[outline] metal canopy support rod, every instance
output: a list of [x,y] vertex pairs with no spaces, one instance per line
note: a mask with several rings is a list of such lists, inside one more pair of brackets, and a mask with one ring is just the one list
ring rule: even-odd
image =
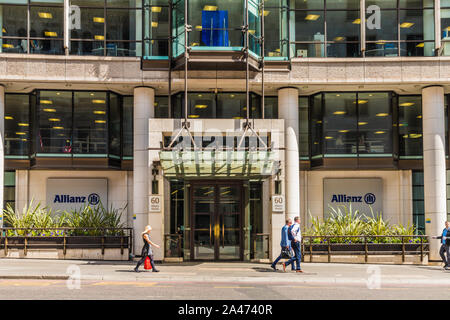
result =
[[262,119],[265,119],[265,94],[264,81],[265,63],[264,58],[265,50],[265,46],[264,15],[264,4],[265,0],[261,0],[261,6],[260,10],[261,18],[261,39],[260,37],[261,45],[261,72],[262,70],[261,79],[262,92],[261,99],[261,105]]
[[[188,35],[192,30],[192,26],[188,24],[188,0],[184,0],[184,21],[185,23],[184,27],[185,31],[184,38],[185,36],[184,43],[184,50],[185,48],[184,56],[185,63],[184,86],[184,120],[180,129],[174,137],[166,149],[171,149],[178,138],[185,130],[190,139],[193,144],[194,150],[198,148],[193,137],[189,129],[188,116],[188,67],[190,47],[188,45]],[[169,84],[169,90],[172,88]]]
[[[244,124],[244,130],[243,134],[238,143],[237,150],[241,149],[241,147],[248,132],[250,131],[250,136],[252,135],[256,136],[261,143],[264,147],[264,148],[268,149],[267,145],[261,138],[257,133],[252,126],[250,122],[250,109],[249,86],[249,0],[245,0],[245,6],[246,4],[245,13],[245,24],[242,28],[242,32],[245,33],[245,46],[243,50],[245,56],[246,62],[246,120]],[[263,17],[263,10],[262,12],[261,12]],[[263,2],[265,0],[260,0]],[[263,36],[263,30],[262,33]],[[264,90],[263,93],[264,96]]]

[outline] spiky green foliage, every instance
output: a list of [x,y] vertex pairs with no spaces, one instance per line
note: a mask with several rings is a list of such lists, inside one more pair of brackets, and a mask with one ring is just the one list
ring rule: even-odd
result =
[[[113,229],[125,228],[125,224],[121,222],[122,215],[126,208],[121,210],[110,207],[109,209],[104,207],[101,203],[96,206],[86,206],[74,211],[66,211],[53,213],[51,209],[46,207],[42,207],[40,203],[34,205],[33,199],[29,204],[25,206],[21,212],[16,211],[8,204],[4,212],[5,227],[20,228],[25,228],[22,230],[8,230],[8,236],[12,236],[16,235],[21,236],[62,236],[63,234],[70,235],[120,235],[122,231]],[[75,231],[51,230],[54,228],[69,228],[86,229]]]
[[[370,206],[370,216],[353,209],[351,203],[348,205],[338,205],[335,207],[329,206],[329,217],[323,220],[311,216],[311,226],[306,230],[305,235],[324,237],[314,239],[314,242],[319,243],[327,241],[324,236],[354,236],[352,237],[338,237],[327,240],[334,243],[360,243],[364,241],[363,236],[369,236],[366,241],[377,243],[396,243],[401,242],[401,238],[395,236],[406,235],[415,235],[415,226],[409,224],[406,227],[400,224],[392,225],[387,221],[382,218],[381,212],[374,213]],[[407,237],[403,240],[406,242],[414,242],[419,240],[417,238]],[[378,235],[385,236],[393,236],[391,237],[369,237]]]

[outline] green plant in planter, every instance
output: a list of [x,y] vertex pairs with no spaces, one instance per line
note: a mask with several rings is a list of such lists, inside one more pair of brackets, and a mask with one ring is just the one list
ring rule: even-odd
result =
[[[370,243],[402,243],[401,238],[395,236],[402,235],[414,235],[415,231],[414,225],[409,225],[405,227],[400,224],[394,225],[390,225],[388,221],[383,220],[381,212],[374,213],[370,206],[370,216],[353,209],[351,203],[348,205],[339,205],[335,207],[329,206],[329,217],[322,221],[319,218],[310,216],[311,226],[306,230],[305,235],[316,236],[320,236],[312,240],[313,243],[322,243],[326,244],[328,241],[332,243],[360,243],[364,242],[364,236],[368,236],[366,240]],[[405,243],[420,243],[420,238],[408,237],[404,238]],[[356,237],[337,237],[347,235]],[[389,237],[375,237],[376,235],[387,236]],[[326,239],[325,236],[331,236],[331,238]],[[334,239],[332,236],[337,236]]]
[[[8,236],[15,236],[13,235],[23,236],[27,235],[32,236],[43,236],[51,234],[51,230],[47,229],[54,226],[53,220],[51,214],[51,210],[45,207],[41,207],[40,203],[34,205],[33,200],[24,207],[21,213],[15,211],[9,203],[4,211],[4,216],[5,226],[16,228],[24,228],[24,230],[8,230]],[[40,230],[30,230],[33,228],[43,228]]]
[[[77,230],[72,231],[72,234],[77,235],[92,235],[96,236],[107,235],[120,235],[121,230],[113,230],[126,227],[121,221],[122,214],[126,207],[123,210],[115,209],[111,206],[109,209],[104,207],[101,203],[96,206],[86,206],[79,209],[64,213],[65,215],[65,222],[68,227],[75,228],[87,228],[84,230]],[[103,230],[103,229],[108,228],[110,229]]]

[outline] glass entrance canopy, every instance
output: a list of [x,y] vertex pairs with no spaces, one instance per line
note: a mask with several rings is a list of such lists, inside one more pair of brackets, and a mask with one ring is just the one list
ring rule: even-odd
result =
[[192,30],[188,35],[188,45],[194,51],[226,51],[241,50],[245,45],[245,33],[242,32],[242,28],[246,23],[246,5],[248,2],[249,16],[248,20],[249,30],[249,49],[254,55],[261,56],[261,50],[259,41],[261,37],[261,27],[260,0],[176,0],[173,4],[173,24],[172,28],[173,44],[173,56],[176,57],[184,53],[184,48],[185,32],[184,28],[185,18],[185,1],[188,2],[187,24],[192,25]]
[[197,151],[187,151],[173,150],[171,151],[160,151],[160,162],[166,177],[177,177],[181,178],[192,177],[246,177],[251,178],[271,176],[276,173],[278,162],[276,159],[277,154],[273,151],[238,151],[234,150],[222,151],[209,150]]

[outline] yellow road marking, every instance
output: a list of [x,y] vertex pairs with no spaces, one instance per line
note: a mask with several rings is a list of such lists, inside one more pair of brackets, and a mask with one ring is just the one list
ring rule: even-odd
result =
[[214,286],[214,288],[229,289],[236,289],[249,288],[253,288],[255,287],[250,287],[234,286]]
[[0,286],[17,286],[15,287],[24,286],[37,286],[35,287],[44,286],[49,286],[49,285],[57,283],[58,282],[52,281],[46,281],[39,280],[35,281],[4,281],[0,282]]
[[113,285],[120,286],[126,285],[139,286],[153,286],[158,283],[154,282],[144,282],[130,281],[124,282],[126,281],[103,281],[105,282],[100,282],[94,283],[91,285],[98,286],[115,286]]

